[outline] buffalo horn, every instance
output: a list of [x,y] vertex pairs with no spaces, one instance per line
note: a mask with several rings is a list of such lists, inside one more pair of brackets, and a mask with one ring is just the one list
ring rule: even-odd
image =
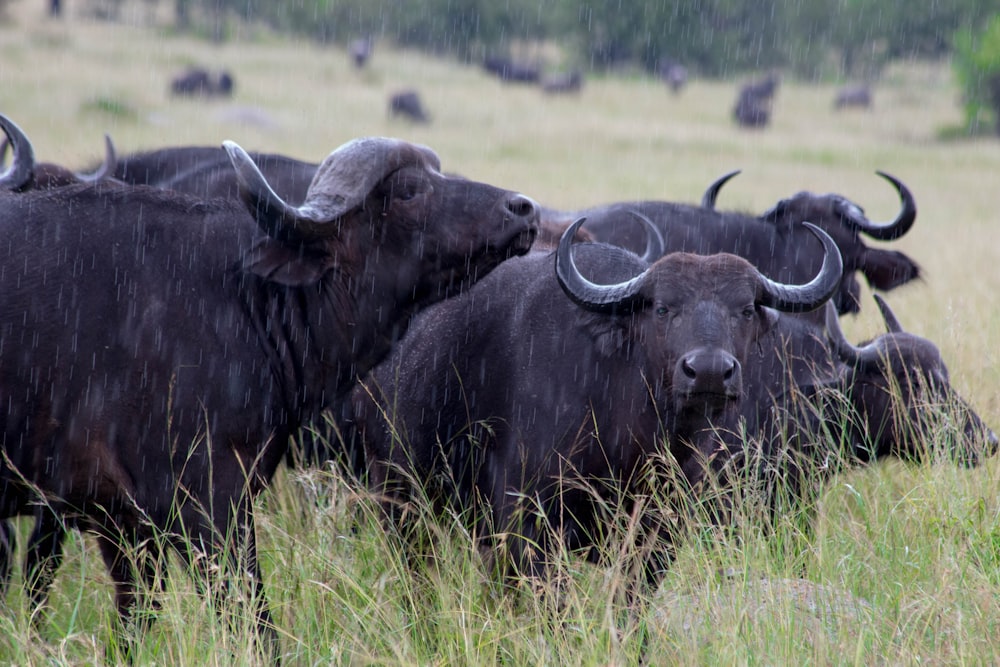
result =
[[915,201],[911,192],[902,182],[893,176],[878,170],[877,174],[892,184],[899,194],[901,202],[901,208],[895,219],[888,223],[873,223],[861,214],[844,212],[846,220],[860,232],[876,240],[887,241],[899,238],[908,232],[915,220],[917,212]]
[[850,367],[862,367],[878,361],[878,351],[874,344],[870,344],[860,347],[854,345],[848,341],[840,326],[836,308],[830,303],[827,307],[825,315],[828,340],[834,352],[843,363]]
[[803,285],[789,285],[776,282],[760,274],[764,288],[764,294],[761,304],[784,312],[806,312],[816,309],[829,299],[839,286],[843,272],[843,262],[838,248],[833,240],[819,228],[807,221],[802,224],[813,233],[824,245],[824,258],[818,274],[809,282]]
[[646,216],[635,210],[628,211],[637,219],[645,225],[647,230],[647,242],[645,250],[641,258],[645,263],[650,264],[660,258],[665,253],[665,241],[659,228]]
[[114,171],[117,165],[117,155],[111,137],[105,133],[105,155],[104,160],[100,166],[94,171],[88,174],[82,173],[75,174],[81,182],[90,183],[96,183],[110,176]]
[[877,294],[873,296],[883,317],[888,332],[893,333],[902,333],[904,330],[893,312],[886,302]]
[[571,247],[574,235],[587,218],[581,217],[566,229],[561,238],[556,252],[555,265],[556,276],[563,289],[571,299],[579,305],[592,310],[606,310],[632,301],[637,297],[639,290],[648,270],[625,282],[613,285],[599,285],[590,281],[580,273],[574,261]]
[[34,173],[35,161],[32,145],[27,137],[16,124],[5,116],[0,113],[0,127],[8,137],[12,155],[12,159],[10,167],[0,175],[0,188],[13,191],[20,189],[32,179]]
[[223,143],[236,171],[244,200],[255,215],[259,225],[274,238],[307,240],[335,235],[339,228],[336,223],[342,216],[361,205],[374,186],[391,173],[407,164],[424,163],[439,171],[440,166],[437,156],[431,149],[390,138],[372,137],[353,140],[337,148],[319,166],[306,194],[304,202],[298,207],[291,206],[273,191],[258,167],[244,150],[231,140]]
[[717,196],[724,184],[737,175],[742,171],[737,169],[722,175],[708,187],[703,195],[701,202],[701,206],[707,209],[714,210]]

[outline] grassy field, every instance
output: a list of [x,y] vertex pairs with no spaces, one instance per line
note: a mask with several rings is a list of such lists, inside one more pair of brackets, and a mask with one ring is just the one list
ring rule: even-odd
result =
[[[344,51],[234,25],[234,39],[218,46],[173,35],[142,3],[126,5],[125,24],[92,23],[73,15],[55,23],[44,18],[43,2],[15,2],[0,29],[0,109],[29,133],[39,159],[82,168],[100,159],[102,133],[111,133],[120,152],[177,144],[218,144],[229,138],[246,147],[318,161],[343,141],[362,135],[391,135],[427,144],[441,154],[443,169],[527,193],[546,205],[567,208],[638,197],[696,201],[706,185],[722,172],[741,167],[745,172],[723,190],[719,206],[759,212],[798,190],[836,191],[861,204],[874,219],[889,219],[897,209],[896,195],[872,172],[883,169],[905,180],[917,198],[920,216],[912,232],[893,245],[921,262],[927,278],[887,297],[905,326],[939,343],[957,388],[995,428],[1000,427],[1000,254],[996,223],[1000,146],[995,139],[940,141],[941,130],[960,124],[959,94],[946,64],[901,63],[884,73],[871,112],[833,112],[833,86],[783,81],[769,130],[739,131],[728,118],[736,82],[694,81],[676,98],[659,82],[636,76],[589,79],[579,96],[545,97],[536,89],[504,86],[476,69],[378,45],[370,69],[355,71]],[[627,665],[644,658],[651,664],[989,664],[1000,661],[1000,464],[993,459],[974,471],[943,464],[907,465],[891,462],[836,476],[826,484],[809,523],[794,517],[766,539],[756,527],[752,499],[738,514],[734,534],[686,542],[651,609],[639,619],[627,618],[616,571],[566,562],[567,584],[560,597],[499,594],[460,529],[444,530],[437,567],[413,573],[373,519],[368,502],[328,471],[283,472],[261,500],[259,530],[266,582],[288,664],[534,664]],[[34,629],[16,578],[0,616],[0,664],[84,664],[104,661],[113,597],[96,550],[87,539],[75,536],[48,614]],[[173,572],[153,628],[139,647],[136,664],[252,664],[255,660],[246,630],[222,624],[187,576]],[[229,100],[177,100],[166,94],[172,73],[191,63],[232,70],[237,93]],[[418,88],[434,121],[419,127],[386,117],[386,96],[405,86]],[[856,340],[881,331],[870,302],[844,328]]]

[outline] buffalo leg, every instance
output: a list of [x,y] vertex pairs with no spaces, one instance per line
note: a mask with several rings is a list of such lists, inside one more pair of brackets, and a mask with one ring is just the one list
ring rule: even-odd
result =
[[[232,631],[238,631],[240,626],[238,619],[244,617],[243,610],[246,603],[252,606],[256,625],[256,641],[261,655],[275,664],[279,661],[279,643],[266,598],[257,556],[254,521],[248,503],[236,512],[240,519],[235,520],[229,534],[224,532],[229,523],[222,519],[214,529],[203,525],[183,543],[177,545],[180,553],[186,560],[201,594],[212,595],[217,613],[227,620]],[[234,586],[240,587],[234,600],[231,595],[234,591],[229,581],[235,581]],[[220,569],[227,581],[220,581]]]
[[0,522],[0,596],[4,595],[10,579],[12,562],[15,549],[15,535],[13,527],[9,520],[4,520]]
[[35,514],[35,524],[29,539],[24,563],[25,583],[29,600],[37,622],[37,611],[45,606],[52,583],[63,558],[63,545],[66,535],[66,528],[62,519],[46,508],[40,508]]
[[[108,651],[109,660],[127,663],[133,662],[136,638],[140,637],[150,624],[152,617],[147,607],[148,599],[144,590],[137,586],[136,575],[136,559],[140,560],[144,578],[149,577],[151,572],[155,572],[154,566],[145,562],[153,557],[146,545],[140,545],[134,535],[107,535],[99,534],[98,544],[107,569],[115,587],[115,603],[118,614],[118,624],[116,641]],[[136,611],[138,607],[143,607],[137,616]]]

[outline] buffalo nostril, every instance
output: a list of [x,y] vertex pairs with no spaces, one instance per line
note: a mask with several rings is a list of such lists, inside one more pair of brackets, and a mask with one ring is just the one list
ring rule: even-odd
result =
[[525,218],[534,217],[537,213],[537,205],[531,198],[519,194],[510,198],[506,204],[507,210],[515,216]]
[[723,378],[727,382],[732,380],[734,376],[736,370],[736,366],[735,362],[731,361],[728,364],[728,368],[724,369]]
[[685,376],[690,379],[694,379],[697,377],[697,373],[693,366],[690,363],[688,359],[682,360],[681,369]]

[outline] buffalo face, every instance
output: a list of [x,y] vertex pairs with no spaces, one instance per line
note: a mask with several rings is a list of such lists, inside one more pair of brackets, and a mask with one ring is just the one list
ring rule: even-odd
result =
[[909,231],[916,219],[916,204],[911,192],[902,182],[889,174],[877,172],[896,189],[901,201],[900,210],[892,221],[882,223],[869,221],[862,208],[842,196],[833,194],[819,195],[808,192],[801,192],[788,199],[783,200],[761,216],[766,220],[787,229],[804,221],[812,222],[832,237],[841,252],[845,272],[834,303],[841,314],[859,312],[860,288],[854,276],[855,271],[861,271],[874,289],[890,290],[919,277],[920,267],[903,253],[867,247],[861,240],[862,234],[876,240],[887,241],[897,239]]
[[584,219],[568,228],[557,251],[556,273],[561,285],[571,299],[590,311],[629,310],[633,313],[636,341],[644,348],[654,370],[652,381],[670,397],[674,413],[713,413],[734,404],[743,393],[742,364],[754,343],[772,326],[776,311],[801,312],[816,309],[830,297],[839,282],[842,269],[840,258],[831,238],[809,224],[809,228],[823,244],[824,258],[820,271],[813,280],[803,285],[785,285],[766,278],[752,264],[737,256],[724,253],[706,256],[684,253],[669,253],[633,279],[616,285],[595,285],[578,273],[572,259],[570,240]]
[[879,336],[864,346],[857,347],[846,341],[835,316],[828,314],[827,325],[833,347],[839,358],[848,368],[846,384],[862,433],[857,454],[864,460],[889,456],[918,460],[926,459],[931,441],[938,440],[946,444],[949,456],[967,465],[977,465],[983,456],[995,453],[998,447],[998,438],[975,411],[952,387],[948,369],[936,345],[926,339],[904,331],[885,302],[876,295],[876,300],[887,324],[888,333]]

